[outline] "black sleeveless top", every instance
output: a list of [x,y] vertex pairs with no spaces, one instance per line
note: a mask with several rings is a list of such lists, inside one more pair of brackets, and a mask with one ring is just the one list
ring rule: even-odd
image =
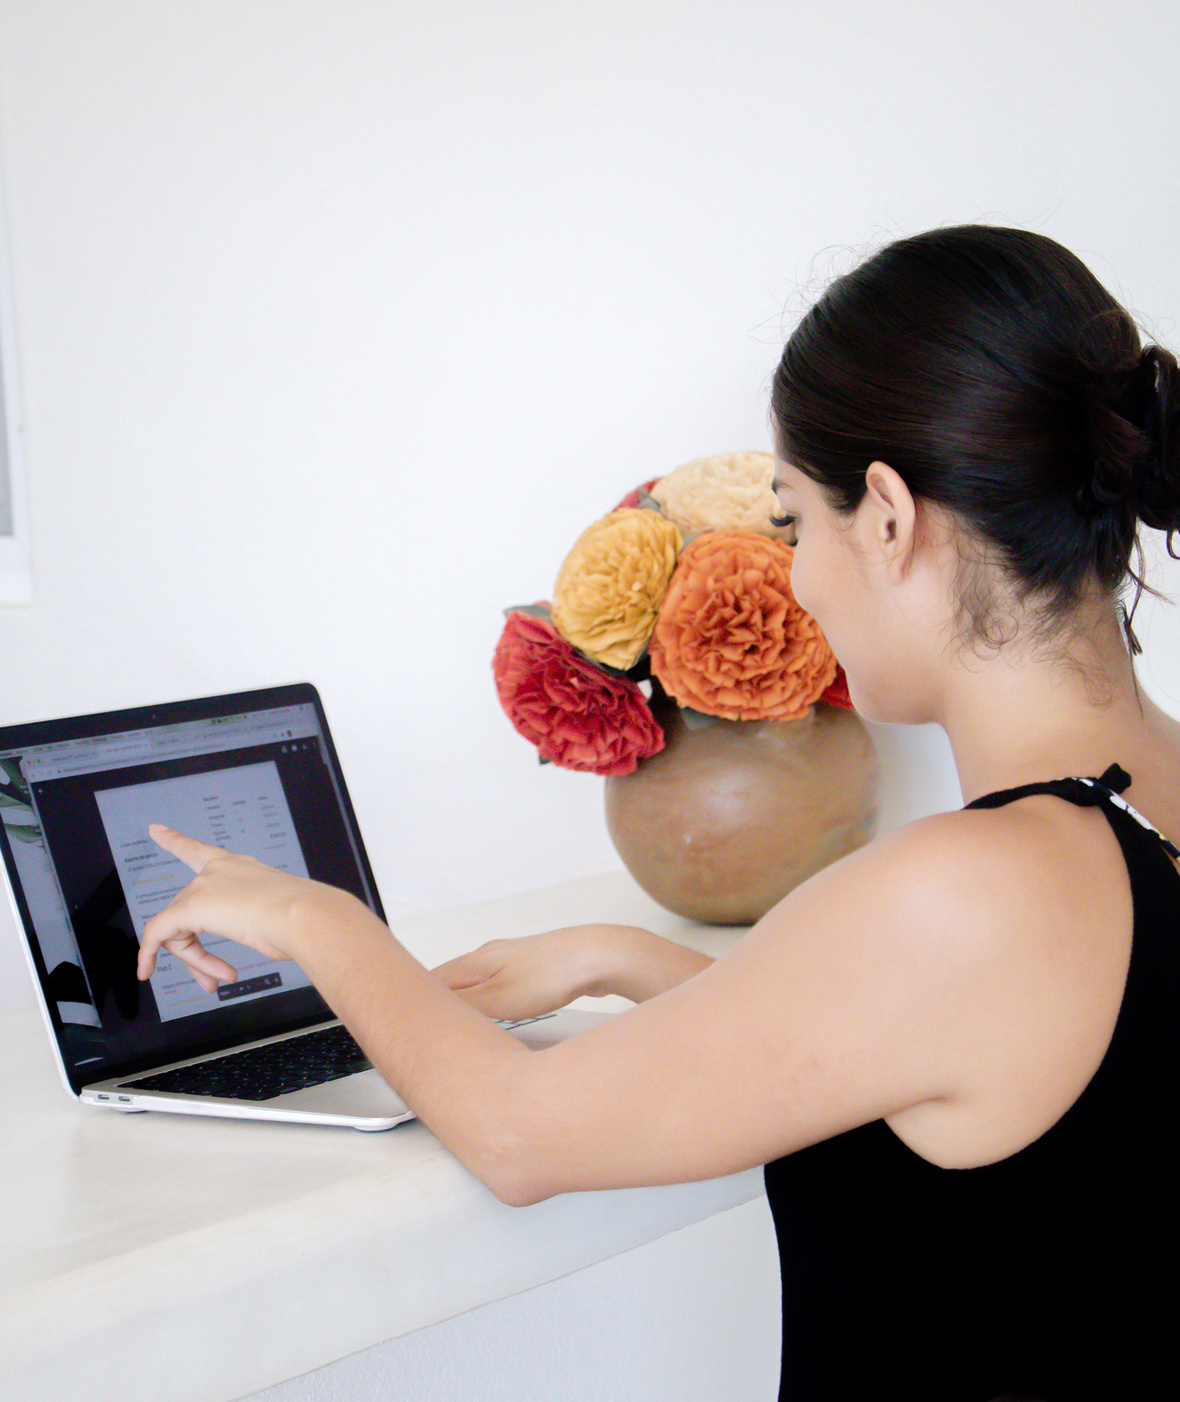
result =
[[881,1119],[767,1164],[765,1178],[779,1243],[783,1289],[783,1365],[780,1402],[984,1402],[1001,1396],[1059,1402],[1109,1402],[1165,1394],[1176,1386],[1180,1254],[1177,1170],[1180,1103],[1180,875],[1170,860],[1176,849],[1116,797],[1131,779],[1113,764],[1099,780],[1067,779],[990,794],[967,807],[996,807],[1036,792],[1103,809],[1124,853],[1133,899],[1132,949],[1124,995],[1111,1042],[1098,1071],[1068,1111],[1035,1142],[996,1164],[960,1170],[938,1168],[909,1149]]

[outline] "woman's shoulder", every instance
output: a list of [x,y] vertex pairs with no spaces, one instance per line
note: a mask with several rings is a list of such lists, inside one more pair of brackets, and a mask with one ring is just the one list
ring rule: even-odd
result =
[[1064,961],[1074,960],[1079,969],[1093,969],[1095,948],[1129,944],[1132,912],[1129,879],[1117,838],[1099,807],[1081,807],[1050,795],[1034,794],[998,808],[957,810],[923,817],[877,839],[833,870],[821,884],[853,906],[887,913],[887,936],[914,958],[926,954],[959,966],[965,978],[977,980],[999,970],[1011,986],[1013,969],[1019,966],[1035,984],[1038,969],[1044,980],[1061,983]]
[[961,888],[970,874],[969,892],[974,905],[984,893],[976,884],[981,875],[993,874],[1002,879],[990,891],[1002,902],[1011,895],[1013,883],[1028,880],[1040,889],[1053,875],[1072,877],[1070,884],[1075,887],[1078,858],[1091,854],[1100,858],[1095,880],[1105,875],[1117,880],[1122,868],[1118,845],[1098,803],[1078,803],[1054,792],[1031,792],[992,807],[969,807],[932,814],[912,821],[875,840],[862,851],[869,864],[895,863],[915,885],[936,884],[948,895]]
[[982,993],[989,985],[1012,988],[1014,967],[1048,981],[1061,976],[1060,961],[1071,956],[1081,967],[1093,962],[1089,946],[1106,940],[1110,928],[1130,930],[1130,889],[1118,841],[1100,809],[1080,807],[1050,795],[1033,795],[997,808],[956,810],[923,817],[892,830],[813,875],[761,921],[772,945],[783,944],[819,964],[830,960],[900,977],[918,966],[942,972],[944,988],[962,989],[964,1000],[992,1012]]
[[1118,1014],[1130,955],[1132,912],[1128,878],[1117,839],[1099,808],[1082,808],[1048,795],[1033,795],[998,808],[939,814],[908,824],[865,848],[853,881],[889,891],[898,917],[891,923],[908,956],[944,960],[957,977],[946,979],[947,1026],[954,1029],[945,1049],[956,1065],[956,1095],[889,1117],[892,1128],[921,1155],[949,1167],[994,1161],[1026,1145],[1051,1125],[1078,1096],[1105,1055]]
[[926,816],[894,829],[843,860],[827,877],[850,891],[878,892],[886,884],[897,904],[905,904],[915,917],[928,914],[938,921],[951,913],[982,927],[998,930],[1008,927],[1003,917],[1028,910],[1030,901],[1048,900],[1057,911],[1061,895],[1082,894],[1077,878],[1079,862],[1093,862],[1087,867],[1092,883],[1119,886],[1123,871],[1118,845],[1101,813],[1093,807],[1082,808],[1050,795],[1035,794],[997,808],[955,810]]

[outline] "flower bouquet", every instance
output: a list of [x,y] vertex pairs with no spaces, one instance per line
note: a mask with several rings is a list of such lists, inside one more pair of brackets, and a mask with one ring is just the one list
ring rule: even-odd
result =
[[694,729],[718,719],[733,721],[797,720],[808,716],[817,700],[851,710],[845,677],[815,621],[798,606],[791,589],[789,529],[774,526],[773,457],[768,453],[744,452],[700,458],[638,488],[580,536],[559,570],[551,602],[511,607],[492,662],[499,699],[515,729],[536,747],[543,762],[606,776],[625,776],[665,747],[665,733],[649,701],[652,689],[675,701],[685,722]]

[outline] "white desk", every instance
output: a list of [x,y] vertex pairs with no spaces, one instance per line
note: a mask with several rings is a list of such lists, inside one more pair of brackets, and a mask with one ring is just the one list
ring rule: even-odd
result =
[[[0,1138],[4,1190],[0,1220],[0,1391],[3,1402],[150,1397],[155,1402],[223,1402],[617,1255],[762,1194],[760,1171],[678,1187],[565,1195],[523,1210],[503,1206],[416,1122],[383,1134],[87,1109],[67,1098],[54,1071],[39,1018],[32,1007],[0,1016],[0,1084],[5,1112]],[[397,929],[411,951],[430,965],[489,939],[593,919],[645,925],[711,953],[723,952],[739,933],[690,925],[657,908],[622,872],[403,923]]]

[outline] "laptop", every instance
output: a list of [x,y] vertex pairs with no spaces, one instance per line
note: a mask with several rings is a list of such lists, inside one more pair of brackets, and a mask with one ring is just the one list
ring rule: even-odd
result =
[[[0,729],[0,847],[8,890],[63,1085],[86,1104],[127,1112],[156,1111],[385,1129],[414,1116],[375,1070],[295,963],[270,960],[232,941],[210,935],[202,941],[237,969],[237,981],[205,994],[176,957],[162,950],[151,980],[139,983],[134,967],[144,924],[191,879],[191,871],[150,841],[147,824],[158,821],[200,839],[350,891],[385,918],[318,693],[309,683]],[[507,1026],[530,1046],[544,1047],[602,1018],[599,1014],[568,1011]]]

